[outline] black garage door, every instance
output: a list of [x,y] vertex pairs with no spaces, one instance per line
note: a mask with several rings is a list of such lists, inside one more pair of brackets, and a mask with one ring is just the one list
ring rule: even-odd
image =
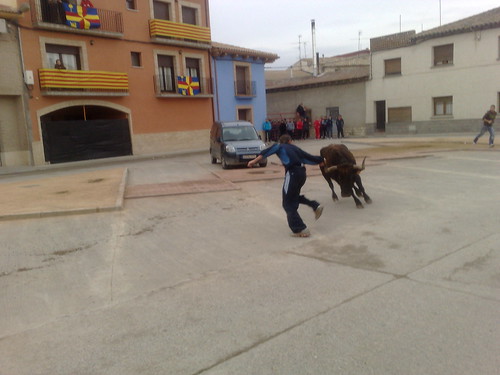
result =
[[128,120],[126,119],[109,119],[111,120],[65,121],[49,121],[42,123],[42,132],[45,154],[45,160],[51,163],[59,163],[112,157],[121,156],[132,155],[132,148]]

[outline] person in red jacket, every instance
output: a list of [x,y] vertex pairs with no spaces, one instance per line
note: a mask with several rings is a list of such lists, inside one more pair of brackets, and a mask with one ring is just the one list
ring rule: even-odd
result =
[[320,132],[321,122],[318,118],[314,121],[315,137],[316,139],[320,139]]
[[296,138],[297,140],[301,140],[302,139],[303,127],[303,122],[302,118],[299,118],[296,122],[296,127],[295,125],[296,131]]

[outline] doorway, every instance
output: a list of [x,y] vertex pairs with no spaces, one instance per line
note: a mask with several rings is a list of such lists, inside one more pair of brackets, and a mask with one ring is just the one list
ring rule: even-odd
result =
[[385,132],[386,118],[386,102],[385,100],[383,101],[377,101],[375,102],[376,108],[376,130],[381,132]]
[[41,117],[41,126],[45,158],[48,163],[59,163],[121,156],[132,155],[132,145],[130,132],[129,121],[125,113],[110,108],[99,106],[72,106],[52,112]]
[[334,122],[340,114],[339,107],[330,107],[326,109],[327,116],[331,117]]

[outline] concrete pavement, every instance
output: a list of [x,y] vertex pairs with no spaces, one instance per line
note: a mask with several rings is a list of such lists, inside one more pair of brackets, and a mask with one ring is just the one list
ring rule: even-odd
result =
[[[374,203],[359,211],[351,198],[332,203],[325,181],[312,168],[303,192],[326,206],[322,217],[316,222],[312,211],[301,208],[301,214],[313,233],[309,239],[290,238],[280,200],[281,178],[273,163],[265,174],[260,168],[222,171],[219,165],[211,165],[207,153],[70,170],[51,170],[51,177],[127,168],[127,188],[153,186],[178,193],[124,200],[121,210],[86,214],[0,221],[0,317],[0,374],[332,374],[499,374],[500,251],[498,230],[500,155],[497,150],[456,143],[430,152],[419,148],[395,147],[396,160],[370,140],[346,140],[351,149],[370,155],[362,179]],[[222,191],[189,192],[190,187],[204,181],[218,187],[235,185]],[[23,182],[37,175],[5,176],[6,183]],[[314,153],[321,143],[307,141],[298,145]],[[395,144],[392,139],[384,139],[384,148]]]
[[[252,170],[238,169],[227,171],[216,169],[204,179],[171,182],[168,180],[140,181],[131,185],[127,178],[129,164],[138,165],[154,160],[160,161],[187,155],[203,154],[204,150],[193,150],[189,152],[177,152],[151,156],[115,158],[34,167],[0,168],[0,220],[100,212],[110,210],[123,209],[123,199],[229,190],[238,188],[234,182],[282,178],[282,170],[276,157],[269,168]],[[368,163],[375,163],[379,160],[392,159],[400,157],[416,157],[445,149],[451,145],[462,147],[462,143],[470,141],[471,135],[459,135],[449,136],[437,135],[435,136],[405,137],[377,137],[344,139],[352,150],[372,148],[378,147],[379,151],[369,157]],[[445,139],[446,145],[425,151],[410,149],[397,153],[393,146],[415,143],[438,143]],[[312,153],[317,153],[322,146],[331,143],[340,143],[338,139],[332,140],[309,140],[296,142],[299,146]],[[317,168],[310,168],[309,174],[318,174]],[[468,148],[475,147],[469,144]]]

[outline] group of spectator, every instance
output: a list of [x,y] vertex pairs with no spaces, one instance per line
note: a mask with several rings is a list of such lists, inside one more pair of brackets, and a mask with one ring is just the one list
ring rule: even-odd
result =
[[314,131],[314,139],[333,139],[333,127],[335,123],[338,138],[344,138],[344,121],[340,113],[335,121],[331,116],[326,116],[318,118],[313,122],[307,117],[305,107],[301,104],[297,107],[295,120],[290,118],[286,119],[272,120],[268,119],[264,122],[263,127],[265,138],[265,142],[277,142],[281,135],[285,134],[289,134],[293,140],[298,140],[309,139]]
[[[299,140],[308,139],[313,136],[317,139],[334,139],[333,132],[334,123],[332,117],[323,117],[316,119],[313,124],[307,117],[304,119],[287,119],[273,120],[267,119],[263,125],[263,129],[265,136],[265,142],[277,142],[280,136],[284,134],[289,134],[293,140]],[[335,122],[335,124],[338,138],[344,138],[344,133],[343,129],[344,121],[340,114]]]
[[[333,120],[331,116],[323,117],[316,119],[314,123],[315,135],[316,139],[323,139],[327,138],[332,139],[333,137]],[[345,138],[343,129],[344,125],[344,121],[340,113],[335,121],[337,133],[337,138]]]

